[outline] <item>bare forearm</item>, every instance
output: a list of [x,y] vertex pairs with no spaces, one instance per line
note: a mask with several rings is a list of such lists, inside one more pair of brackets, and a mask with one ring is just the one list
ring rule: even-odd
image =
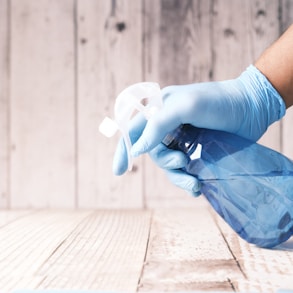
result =
[[291,25],[287,31],[273,44],[267,49],[263,53],[257,61],[256,61],[255,65],[268,79],[276,89],[282,97],[286,105],[286,109],[293,105],[293,25]]

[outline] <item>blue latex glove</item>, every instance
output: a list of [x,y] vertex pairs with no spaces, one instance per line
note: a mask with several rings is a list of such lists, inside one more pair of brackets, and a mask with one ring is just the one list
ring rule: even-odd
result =
[[[187,159],[183,154],[177,151],[167,149],[161,142],[168,133],[182,124],[191,124],[197,127],[219,130],[230,132],[254,141],[258,140],[264,133],[269,125],[283,117],[285,113],[285,104],[281,97],[264,75],[251,64],[238,78],[226,81],[201,83],[179,86],[170,86],[162,90],[164,105],[162,109],[147,122],[140,114],[131,122],[130,137],[133,144],[132,151],[133,157],[148,152],[158,166],[165,169],[170,180],[176,185],[195,195],[199,193],[200,186],[196,179],[180,170],[186,165]],[[124,144],[120,142],[114,157],[113,170],[116,175],[122,175],[127,169],[127,158]]]

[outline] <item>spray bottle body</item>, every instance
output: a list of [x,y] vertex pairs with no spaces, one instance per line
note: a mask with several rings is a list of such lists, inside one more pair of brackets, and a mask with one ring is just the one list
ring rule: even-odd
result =
[[[216,211],[232,228],[236,233],[250,243],[263,247],[273,247],[287,240],[293,233],[293,164],[289,159],[277,152],[263,146],[240,137],[236,135],[224,132],[197,128],[185,123],[168,135],[163,142],[168,148],[182,151],[189,157],[189,162],[184,171],[193,176],[197,177],[201,184],[201,191]],[[202,145],[201,157],[194,159],[193,155],[198,144]]]

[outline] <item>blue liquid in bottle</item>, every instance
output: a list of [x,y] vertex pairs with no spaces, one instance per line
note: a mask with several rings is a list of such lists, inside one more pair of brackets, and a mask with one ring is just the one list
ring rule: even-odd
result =
[[[237,234],[248,242],[261,247],[273,247],[289,239],[293,232],[293,162],[281,154],[275,151],[256,143],[226,132],[196,128],[188,124],[184,124],[166,136],[163,142],[168,148],[179,150],[185,153],[190,159],[185,171],[199,179],[201,183],[201,191],[216,211],[232,228]],[[201,158],[192,160],[197,144],[202,144]]]

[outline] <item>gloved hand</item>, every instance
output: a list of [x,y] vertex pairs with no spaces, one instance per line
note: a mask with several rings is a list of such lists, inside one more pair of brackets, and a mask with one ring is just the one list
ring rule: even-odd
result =
[[[147,122],[140,114],[131,122],[130,137],[133,143],[132,152],[133,156],[138,156],[148,151],[156,164],[167,171],[168,178],[176,185],[194,194],[198,194],[199,184],[195,178],[179,170],[187,164],[187,158],[180,152],[167,149],[161,142],[168,133],[182,124],[191,124],[197,127],[219,130],[230,132],[254,141],[258,140],[272,123],[280,119],[285,113],[285,105],[283,100],[265,76],[251,64],[238,78],[226,81],[201,83],[179,86],[170,86],[162,90],[164,105],[162,109]],[[116,175],[122,175],[127,170],[127,159],[125,147],[121,141],[114,156],[113,170]]]

